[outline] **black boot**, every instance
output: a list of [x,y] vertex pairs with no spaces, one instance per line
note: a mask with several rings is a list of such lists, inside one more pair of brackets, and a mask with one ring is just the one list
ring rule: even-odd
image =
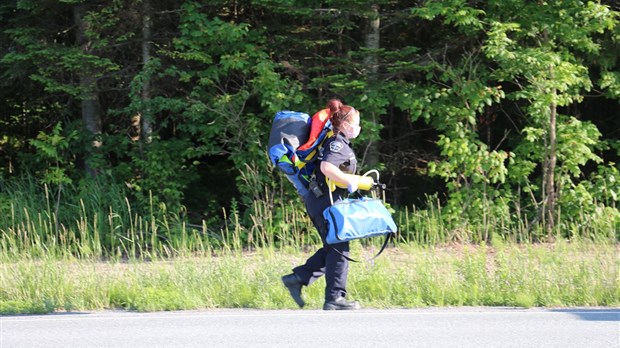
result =
[[356,310],[361,308],[361,306],[359,302],[355,301],[347,301],[344,297],[340,297],[334,300],[330,300],[325,302],[323,308],[325,310]]
[[301,296],[301,290],[303,285],[302,280],[295,274],[294,273],[281,277],[282,281],[289,291],[292,297],[301,309],[305,304],[305,303]]

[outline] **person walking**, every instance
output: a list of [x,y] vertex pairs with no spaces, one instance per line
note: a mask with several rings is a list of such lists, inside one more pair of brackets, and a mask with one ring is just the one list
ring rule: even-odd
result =
[[302,265],[294,268],[292,273],[282,277],[282,281],[297,304],[302,308],[305,304],[302,295],[302,286],[308,286],[325,274],[326,280],[324,310],[349,310],[361,308],[360,303],[356,301],[350,301],[346,299],[347,293],[346,287],[348,271],[349,242],[328,245],[325,241],[327,230],[323,215],[323,211],[332,204],[326,178],[347,185],[347,189],[336,188],[331,194],[334,203],[345,197],[347,191],[352,193],[358,190],[358,177],[353,175],[356,171],[357,160],[351,146],[351,140],[357,137],[361,131],[360,122],[360,114],[355,108],[342,104],[338,99],[333,99],[328,103],[334,135],[326,140],[319,152],[318,158],[320,162],[316,174],[316,180],[320,191],[318,195],[311,190],[304,197],[304,202],[309,216],[313,224],[319,233],[323,242],[322,248],[318,250]]

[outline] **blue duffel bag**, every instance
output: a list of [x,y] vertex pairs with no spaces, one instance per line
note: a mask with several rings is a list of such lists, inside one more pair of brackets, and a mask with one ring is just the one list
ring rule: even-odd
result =
[[326,240],[327,244],[335,244],[363,238],[368,238],[376,236],[385,235],[391,236],[397,232],[397,227],[390,213],[383,204],[382,200],[373,198],[362,197],[358,199],[347,198],[336,202],[323,211],[323,215],[327,225],[327,231]]

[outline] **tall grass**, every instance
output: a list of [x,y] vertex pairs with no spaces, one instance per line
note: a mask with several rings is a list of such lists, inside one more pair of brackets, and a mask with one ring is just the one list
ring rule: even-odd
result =
[[[385,256],[374,261],[351,265],[348,289],[350,297],[359,300],[368,308],[392,308],[399,307],[485,305],[516,306],[620,306],[620,284],[616,246],[583,242],[575,244],[561,242],[554,245],[522,245],[429,247],[412,244],[389,250]],[[241,257],[233,252],[226,252],[218,256],[186,257],[154,262],[100,262],[88,260],[44,258],[0,263],[0,273],[3,283],[0,293],[0,313],[43,313],[53,311],[97,310],[118,308],[142,311],[240,307],[272,309],[297,307],[278,278],[305,259],[305,255],[299,251],[277,252],[271,248],[245,254]],[[317,283],[302,290],[310,309],[322,308],[324,281],[322,277]],[[356,242],[352,252],[365,255],[371,253]]]
[[[281,197],[270,197],[266,191],[264,201],[256,200],[242,215],[234,204],[230,211],[222,211],[221,215],[197,222],[190,222],[184,215],[168,213],[165,205],[151,203],[146,207],[134,207],[123,186],[93,181],[71,189],[65,188],[63,201],[55,201],[49,187],[36,184],[31,178],[17,182],[6,183],[0,197],[0,259],[10,260],[20,256],[37,257],[52,255],[57,257],[150,259],[211,253],[215,250],[251,250],[260,248],[297,249],[320,242],[319,237],[298,201],[287,201]],[[479,221],[461,220],[457,223],[448,223],[439,201],[429,201],[426,209],[421,210],[414,207],[405,207],[394,214],[400,231],[398,242],[431,245],[459,242],[468,243],[490,242],[494,239],[517,242],[532,242],[542,233],[539,227],[528,225],[528,217],[510,213],[489,215]],[[559,222],[558,237],[584,238],[613,243],[617,242],[620,223],[620,214],[615,208],[601,208],[593,214],[584,214]],[[274,206],[267,202],[276,202]],[[564,230],[560,236],[560,228]]]
[[[414,207],[406,207],[396,212],[395,217],[400,229],[401,240],[407,242],[414,242],[420,244],[436,244],[456,242],[472,243],[489,242],[496,239],[518,243],[526,243],[539,242],[547,238],[547,233],[542,225],[531,223],[534,219],[517,207],[510,211],[503,209],[500,213],[486,212],[484,217],[470,219],[465,216],[455,216],[454,212],[446,213],[438,199],[429,199],[424,210]],[[561,239],[578,239],[583,238],[604,243],[615,243],[620,241],[620,213],[616,207],[598,206],[594,209],[581,209],[576,216],[566,216],[558,220],[552,240]]]
[[209,254],[215,249],[237,250],[276,246],[281,247],[306,244],[318,240],[318,236],[308,235],[309,222],[294,205],[283,205],[275,210],[265,204],[254,204],[250,228],[241,223],[240,213],[235,209],[229,212],[223,211],[220,217],[209,219],[216,227],[210,227],[205,219],[199,224],[191,223],[179,215],[168,212],[165,205],[153,205],[152,200],[148,207],[134,209],[123,188],[116,185],[91,183],[88,187],[74,188],[74,192],[65,192],[65,198],[61,204],[55,205],[49,187],[36,185],[33,180],[25,180],[17,184],[8,182],[0,196],[0,258],[9,260],[26,255],[30,257],[52,256],[56,257],[148,259],[186,255]]
[[[320,238],[298,202],[264,194],[265,201],[257,201],[242,214],[234,203],[230,210],[200,222],[191,222],[181,214],[171,214],[164,205],[150,203],[148,207],[134,207],[126,190],[121,186],[93,182],[64,190],[62,201],[49,187],[36,184],[32,179],[4,184],[0,197],[0,313],[32,313],[65,310],[120,308],[139,310],[161,310],[223,307],[288,308],[295,307],[278,278],[305,260],[307,250],[320,245]],[[351,265],[349,293],[371,307],[447,305],[571,306],[576,305],[620,305],[620,286],[618,248],[619,212],[604,209],[595,214],[585,214],[560,222],[568,241],[559,234],[554,244],[530,244],[540,232],[528,225],[527,217],[516,214],[490,214],[480,221],[446,221],[444,208],[436,201],[430,201],[424,210],[406,207],[394,214],[400,230],[395,245],[378,260]],[[382,241],[377,239],[353,242],[353,254],[368,260]],[[310,308],[321,308],[323,287],[319,284],[303,289]]]

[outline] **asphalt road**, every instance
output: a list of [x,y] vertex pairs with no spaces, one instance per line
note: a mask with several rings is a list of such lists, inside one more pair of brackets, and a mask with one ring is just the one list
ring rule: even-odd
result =
[[354,347],[600,347],[610,348],[620,347],[620,309],[523,309],[477,307],[473,308],[431,308],[419,309],[342,311],[334,312],[315,310],[217,310],[141,313],[114,311],[0,317],[0,347],[262,347],[326,347],[331,346]]

